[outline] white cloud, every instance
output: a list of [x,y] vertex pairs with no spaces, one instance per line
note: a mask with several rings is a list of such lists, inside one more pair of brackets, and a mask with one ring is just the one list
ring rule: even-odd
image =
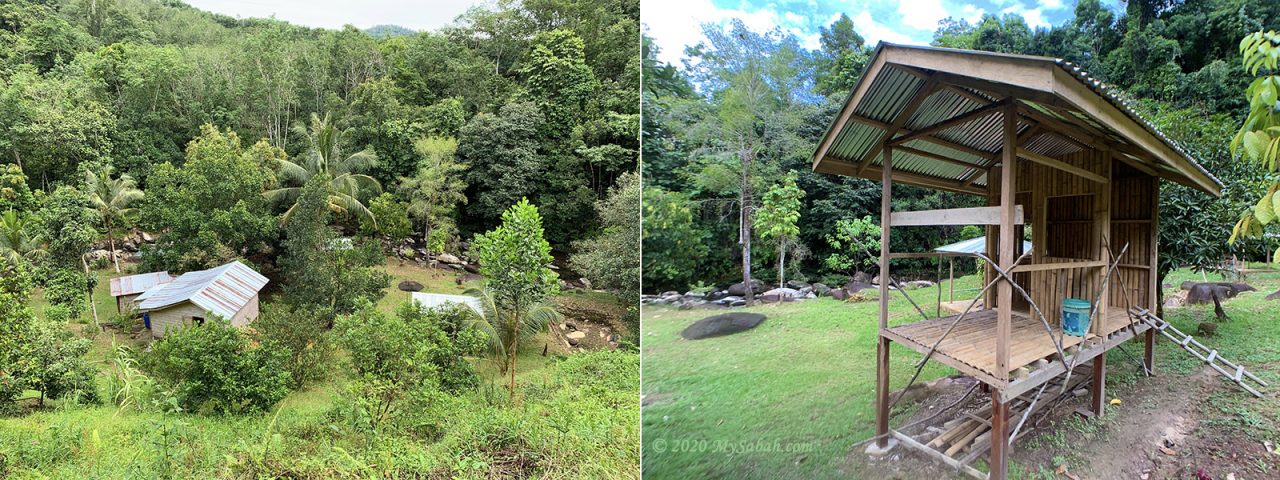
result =
[[746,26],[755,31],[766,31],[777,27],[779,16],[775,11],[762,9],[750,12],[734,9],[728,9],[717,7],[708,0],[645,0],[641,13],[642,21],[645,25],[647,34],[654,38],[660,50],[658,57],[664,62],[679,65],[685,48],[705,40],[702,30],[703,23],[726,24],[729,19],[740,18]]
[[1046,10],[1057,10],[1062,8],[1065,6],[1062,0],[1041,0],[1038,5],[1041,9]]
[[940,20],[947,17],[948,13],[941,0],[916,0],[912,1],[903,1],[899,2],[897,11],[902,15],[902,22],[905,26],[916,29],[932,31],[936,29]]
[[873,19],[868,11],[864,10],[852,18],[857,30],[866,40],[869,45],[874,45],[880,41],[886,41],[894,43],[913,44],[922,44],[908,35],[887,25],[878,22]]
[[986,14],[986,10],[971,4],[966,4],[961,8],[959,17],[967,21],[972,24],[976,24],[981,20],[983,15]]
[[1001,10],[1002,13],[1015,13],[1023,17],[1028,26],[1032,28],[1043,27],[1048,27],[1052,25],[1045,19],[1041,8],[1027,9],[1020,5],[1014,5]]

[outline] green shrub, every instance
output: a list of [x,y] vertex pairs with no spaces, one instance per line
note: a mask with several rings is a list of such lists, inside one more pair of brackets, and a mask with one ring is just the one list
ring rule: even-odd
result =
[[135,332],[142,323],[135,303],[130,302],[125,304],[122,311],[112,315],[110,322],[118,331],[129,333]]
[[273,344],[251,345],[249,339],[237,329],[225,322],[215,318],[198,325],[170,332],[152,345],[152,351],[142,357],[142,366],[162,387],[171,391],[182,409],[203,413],[226,413],[253,412],[266,410],[287,395],[291,375],[285,368],[286,354]]
[[258,340],[275,345],[283,351],[285,360],[285,369],[291,374],[291,388],[299,388],[306,384],[323,378],[331,362],[332,348],[326,330],[334,315],[327,310],[311,307],[295,307],[282,303],[267,305],[253,324]]
[[356,426],[375,430],[385,420],[399,415],[401,405],[405,399],[413,400],[418,411],[440,398],[435,392],[455,393],[477,386],[478,378],[471,364],[463,357],[480,353],[487,342],[482,333],[467,326],[470,312],[463,306],[426,310],[409,301],[399,307],[394,316],[385,315],[367,303],[351,316],[339,317],[335,325],[336,340],[350,355],[350,364],[356,379],[348,388],[348,408]]

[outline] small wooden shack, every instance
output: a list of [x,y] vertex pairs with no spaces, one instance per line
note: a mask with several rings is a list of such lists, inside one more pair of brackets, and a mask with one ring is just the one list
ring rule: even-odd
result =
[[[1051,58],[882,43],[814,154],[814,171],[872,179],[882,183],[882,236],[876,402],[876,447],[885,450],[900,441],[973,476],[988,476],[968,465],[984,453],[989,460],[989,478],[1006,479],[1011,431],[1010,403],[1045,390],[1047,382],[1062,382],[1077,365],[1091,364],[1092,412],[1101,414],[1105,404],[1106,351],[1131,339],[1144,338],[1144,367],[1151,369],[1154,330],[1134,316],[1156,305],[1158,191],[1161,178],[1217,196],[1223,185],[1106,86],[1069,62]],[[892,252],[890,239],[896,229],[940,225],[982,225],[987,229],[986,267],[981,307],[963,314],[890,324],[888,310],[893,259],[932,256],[933,252]],[[957,449],[938,451],[918,439],[889,428],[889,342],[895,342],[979,380],[990,395],[990,420],[974,429],[969,437],[987,430],[990,444],[959,459]],[[986,207],[895,213],[891,207],[893,183],[979,196]],[[1093,304],[1087,336],[1064,335],[1060,323],[1063,298],[1083,299]],[[1029,236],[1034,248],[1025,252],[1021,240]]]
[[202,323],[212,316],[228,321],[235,326],[246,326],[259,315],[259,291],[268,283],[268,279],[239,261],[232,262],[209,270],[187,272],[170,282],[158,285],[142,293],[135,300],[147,326],[156,338],[162,337],[168,329]]
[[172,282],[175,278],[166,271],[162,271],[112,278],[110,282],[110,293],[116,300],[118,313],[124,313],[124,306],[134,304],[137,297],[155,286]]

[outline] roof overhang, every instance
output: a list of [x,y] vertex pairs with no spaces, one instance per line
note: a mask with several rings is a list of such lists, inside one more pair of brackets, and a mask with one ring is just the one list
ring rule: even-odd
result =
[[999,162],[1002,139],[1002,117],[1009,109],[998,108],[998,101],[1017,104],[1019,147],[1032,153],[1054,157],[1090,148],[1110,151],[1113,157],[1147,174],[1173,181],[1219,197],[1223,185],[1176,143],[1161,133],[1108,87],[1069,62],[1053,58],[929,47],[905,46],[882,42],[878,45],[863,74],[815,151],[813,163],[814,171],[880,180],[881,145],[897,142],[893,147],[894,182],[959,193],[986,194],[986,173]]

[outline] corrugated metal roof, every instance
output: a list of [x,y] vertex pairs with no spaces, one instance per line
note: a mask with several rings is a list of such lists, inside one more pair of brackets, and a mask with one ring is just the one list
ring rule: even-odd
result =
[[483,315],[483,307],[481,302],[478,298],[467,295],[456,295],[416,292],[411,292],[411,299],[416,302],[424,308],[430,309],[448,305],[452,305],[459,304],[467,306],[477,313]]
[[[834,118],[827,135],[834,135],[824,155],[848,163],[860,163],[877,145],[884,134],[884,127],[867,124],[878,122],[890,126],[927,83],[916,72],[895,63],[884,63],[869,85],[857,105],[851,105],[854,115],[875,121],[870,122],[850,120],[839,126],[840,117]],[[1172,149],[1180,157],[1221,188],[1221,182],[1196,162],[1182,147],[1159,131],[1133,109],[1132,105],[1115,94],[1114,90],[1067,61],[1045,57],[886,44],[882,43],[876,50],[867,66],[874,65],[883,48],[933,50],[978,57],[999,57],[1042,62],[1044,66],[1057,65],[1100,97],[1106,100]],[[902,125],[908,130],[918,130],[982,107],[996,100],[989,95],[963,86],[949,85],[932,93]],[[1003,146],[1003,114],[998,111],[974,120],[934,133],[932,137],[985,153],[996,154]],[[971,169],[932,158],[895,151],[894,170],[953,182],[969,182],[976,186],[985,186],[986,168]],[[1133,142],[1084,113],[1072,110],[1060,111],[1019,97],[1018,102],[1035,111],[1065,123],[1088,126],[1090,130],[1102,133],[1108,141],[1132,146]],[[1055,130],[1053,135],[1038,135],[1022,146],[1030,151],[1050,156],[1058,156],[1079,151],[1079,147],[1071,142],[1054,136],[1069,134]],[[991,157],[982,158],[932,143],[915,141],[908,146],[987,168],[999,162]],[[1032,127],[1031,123],[1020,117],[1016,127],[1019,134]],[[1181,176],[1174,167],[1162,162],[1156,162],[1164,172]],[[880,165],[880,155],[869,158],[869,165]],[[821,162],[822,158],[815,158],[815,165]]]
[[143,293],[154,286],[171,282],[175,277],[169,275],[167,271],[162,271],[112,278],[110,280],[110,290],[113,297]]
[[140,296],[139,310],[153,310],[168,307],[186,301],[190,302],[216,315],[229,319],[247,305],[270,280],[238,261],[234,261],[225,265],[207,270],[186,273],[171,282],[157,286]]
[[[934,251],[939,252],[957,254],[971,255],[979,253],[986,254],[986,237],[984,236],[958,242],[936,248]],[[1031,242],[1023,240],[1023,251],[1028,252],[1032,251],[1032,246]]]

